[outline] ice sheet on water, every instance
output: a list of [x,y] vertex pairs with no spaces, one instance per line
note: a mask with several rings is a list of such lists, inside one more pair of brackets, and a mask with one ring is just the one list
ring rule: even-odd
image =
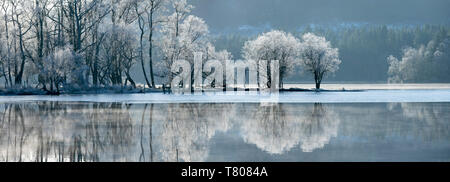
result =
[[115,102],[138,103],[254,103],[267,102],[290,103],[363,103],[386,102],[450,102],[450,89],[440,89],[438,90],[371,90],[359,92],[284,92],[280,93],[276,100],[271,99],[266,96],[244,94],[240,92],[236,94],[229,93],[225,94],[205,95],[175,95],[159,93],[133,94],[107,94],[85,95],[72,95],[50,96],[0,96],[0,102],[13,102],[36,101],[89,102]]

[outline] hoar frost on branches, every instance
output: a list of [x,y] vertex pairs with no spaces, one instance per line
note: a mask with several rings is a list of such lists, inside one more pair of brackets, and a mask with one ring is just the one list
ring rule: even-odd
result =
[[338,49],[332,47],[330,42],[323,37],[317,36],[311,33],[307,33],[302,36],[302,42],[300,48],[301,65],[304,70],[313,74],[315,82],[316,89],[320,89],[320,85],[324,76],[328,74],[336,72],[339,68],[340,61],[339,56]]
[[422,45],[418,48],[414,48],[410,47],[404,49],[402,56],[400,60],[395,57],[391,54],[387,59],[389,65],[388,74],[389,76],[388,83],[418,82],[431,82],[436,81],[446,76],[450,72],[450,68],[447,63],[449,58],[448,51],[450,43],[450,39],[446,38],[442,42],[438,43],[435,41],[430,41],[426,46]]
[[[259,36],[254,40],[247,41],[243,48],[243,57],[248,60],[253,60],[257,61],[261,60],[268,61],[267,68],[263,68],[267,73],[268,83],[268,87],[271,82],[270,77],[271,79],[270,63],[275,60],[279,60],[279,79],[280,77],[279,85],[282,89],[283,79],[290,74],[293,70],[295,65],[298,60],[298,49],[300,44],[299,40],[292,35],[279,30],[275,30],[270,32],[265,33]],[[266,75],[262,73],[259,73],[259,75]]]
[[63,84],[69,83],[73,86],[83,87],[85,83],[83,80],[87,80],[84,77],[84,73],[88,68],[85,66],[80,66],[82,60],[81,56],[72,51],[70,47],[68,46],[62,48],[58,48],[51,54],[44,59],[42,68],[40,68],[42,75],[45,75],[46,82],[47,84],[43,87],[48,90],[53,93],[55,92],[59,94],[60,88]]
[[137,56],[136,49],[137,51],[137,46],[135,43],[137,39],[135,35],[137,34],[135,30],[131,25],[124,22],[113,24],[108,24],[102,25],[106,28],[104,30],[100,30],[104,36],[102,44],[100,44],[101,51],[99,55],[100,67],[105,69],[101,71],[100,79],[100,83],[104,84],[108,83],[112,83],[114,85],[119,85],[123,83],[123,76],[125,79],[125,85],[128,81],[134,88],[136,85],[130,74],[131,67],[135,64],[135,59]]
[[[165,77],[165,84],[170,84],[176,73],[172,73],[171,68],[175,61],[180,60],[185,60],[190,64],[191,70],[187,70],[193,75],[194,63],[194,53],[201,53],[203,64],[206,60],[217,59],[223,63],[226,60],[231,58],[231,54],[224,50],[217,52],[211,41],[208,27],[204,20],[198,17],[188,14],[193,7],[187,4],[185,0],[177,0],[172,2],[171,0],[174,11],[161,26],[161,37],[159,47],[161,49],[162,61],[159,65],[161,71],[160,76]],[[193,83],[192,79],[190,84]]]

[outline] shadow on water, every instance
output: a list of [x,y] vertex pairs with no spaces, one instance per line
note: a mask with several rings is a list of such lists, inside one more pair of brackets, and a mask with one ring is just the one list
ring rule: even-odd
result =
[[265,105],[245,103],[235,104],[136,104],[114,103],[56,102],[40,102],[0,103],[0,161],[72,161],[76,162],[93,161],[206,161],[230,157],[226,152],[210,154],[211,150],[220,139],[223,147],[241,145],[241,152],[250,151],[245,149],[255,147],[269,156],[282,156],[295,149],[304,154],[322,152],[327,148],[337,148],[334,141],[341,140],[348,143],[353,142],[344,138],[355,138],[375,141],[386,141],[395,138],[425,142],[441,141],[450,143],[450,116],[447,111],[450,107],[450,103],[409,103],[347,104],[285,104]]

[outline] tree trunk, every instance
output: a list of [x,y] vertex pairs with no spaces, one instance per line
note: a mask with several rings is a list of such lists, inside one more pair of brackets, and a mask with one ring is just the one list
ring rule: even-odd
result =
[[93,67],[93,72],[92,74],[93,84],[96,88],[98,85],[98,61],[96,56],[95,55],[93,62],[94,60]]
[[[142,20],[140,16],[138,18],[139,27],[141,32],[140,35],[140,48],[139,53],[141,64],[142,69],[144,77],[146,82],[150,89],[152,86],[149,81],[146,73],[144,61],[143,52],[143,42],[144,30],[144,26],[142,24]],[[151,58],[150,59],[151,61]],[[145,86],[144,87],[145,89]]]
[[11,49],[9,39],[9,34],[8,19],[6,11],[6,8],[5,10],[4,20],[5,26],[6,43],[7,51],[7,56],[8,78],[5,77],[6,80],[9,80],[9,86],[12,86],[12,82],[11,67],[11,61],[10,57],[11,53],[10,54]]
[[153,9],[151,13],[150,12],[149,23],[149,30],[150,28],[149,37],[149,65],[151,81],[151,87],[153,88],[155,87],[154,78],[153,67],[152,52],[153,44],[152,40],[153,34]]
[[135,87],[136,89],[136,84],[132,78],[131,77],[129,73],[130,72],[126,72],[127,79],[125,80],[128,80],[134,89]]
[[21,62],[20,67],[18,73],[15,78],[15,83],[16,85],[20,85],[22,83],[22,79],[24,70],[25,60],[26,59],[24,49],[23,37],[22,28],[20,24],[18,24],[19,36],[19,45],[21,57]]
[[321,77],[319,73],[314,73],[315,85],[316,90],[320,89],[321,79]]
[[7,87],[8,83],[8,79],[6,75],[6,70],[4,69],[6,69],[3,63],[2,64],[2,74],[5,79],[5,87]]

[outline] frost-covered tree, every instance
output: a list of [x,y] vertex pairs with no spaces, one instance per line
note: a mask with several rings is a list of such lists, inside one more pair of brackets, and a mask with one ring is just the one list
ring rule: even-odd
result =
[[137,87],[135,82],[132,78],[130,72],[133,65],[135,64],[138,53],[137,52],[138,46],[136,43],[137,39],[136,37],[137,33],[132,27],[130,28],[123,28],[119,33],[121,34],[120,38],[115,41],[118,42],[122,45],[119,48],[119,55],[121,58],[123,67],[123,71],[125,75],[125,85],[129,82],[133,87]]
[[[47,75],[43,75],[41,70],[50,69],[44,67],[49,57],[53,57],[56,51],[66,49],[69,44],[72,51],[81,57],[77,61],[78,67],[83,68],[86,66],[93,68],[97,68],[94,59],[96,56],[90,51],[95,50],[97,41],[96,38],[98,34],[94,31],[100,23],[103,17],[109,14],[108,5],[101,0],[37,0],[33,1],[21,0],[8,0],[0,2],[2,15],[0,23],[5,27],[4,39],[6,40],[5,52],[7,59],[8,65],[6,65],[7,82],[12,86],[13,81],[17,86],[23,86],[23,80],[28,78],[37,77],[38,85],[42,85],[43,89],[47,89],[44,85],[54,85],[54,83],[48,83]],[[77,83],[90,84],[85,80],[78,80]],[[88,77],[91,72],[84,72],[84,78]],[[93,78],[97,75],[92,72]]]
[[418,48],[414,48],[410,47],[403,50],[403,54],[400,60],[395,57],[391,55],[387,58],[389,64],[388,75],[389,75],[388,82],[391,83],[414,82],[428,82],[437,81],[441,79],[446,77],[450,71],[450,64],[448,61],[450,57],[448,52],[450,45],[450,39],[446,38],[441,42],[437,42],[433,40],[428,43],[427,46],[422,45]]
[[[146,82],[149,87],[155,87],[153,66],[154,36],[156,28],[162,21],[162,17],[161,15],[164,9],[164,6],[166,2],[165,0],[133,0],[134,6],[136,12],[138,25],[140,31],[139,42],[140,47],[139,50],[139,57],[141,64],[143,74]],[[148,52],[149,64],[150,82],[148,78],[145,67],[144,54],[144,35],[147,34],[148,38]]]
[[[51,83],[43,70],[53,70],[45,67],[53,64],[53,56],[62,50],[70,49],[77,56],[76,63],[79,68],[88,68],[79,81],[65,81],[63,87],[58,83],[61,88],[67,88],[68,84],[83,83],[87,86],[98,87],[116,85],[121,86],[129,84],[137,85],[130,76],[136,75],[131,73],[137,60],[141,63],[143,76],[148,86],[155,87],[154,72],[161,72],[169,81],[172,76],[168,71],[172,61],[178,59],[185,59],[192,63],[194,51],[203,53],[203,58],[229,58],[229,52],[216,51],[211,41],[206,23],[200,18],[189,14],[193,7],[185,0],[32,0],[5,0],[0,2],[0,58],[0,77],[7,87],[22,87],[28,79],[34,81],[34,86],[47,90],[52,84],[55,88],[55,81]],[[165,65],[163,70],[153,70],[156,63]]]
[[162,61],[160,65],[160,76],[164,76],[166,84],[171,83],[175,73],[170,72],[172,64],[177,60],[187,60],[191,65],[191,74],[193,74],[194,65],[194,53],[202,53],[202,61],[209,59],[215,59],[222,58],[220,59],[230,58],[230,54],[226,51],[216,52],[215,48],[212,45],[208,27],[205,21],[197,16],[189,15],[188,14],[194,6],[187,4],[186,0],[171,0],[173,12],[162,25],[160,32],[161,32],[161,37],[159,42],[159,46],[162,56]]
[[85,85],[86,80],[84,77],[84,73],[87,69],[86,67],[82,66],[81,62],[82,58],[78,55],[68,46],[60,49],[57,49],[43,60],[43,65],[41,68],[41,74],[45,75],[46,84],[44,85],[44,89],[52,93],[59,93],[61,85],[69,83],[72,86],[76,86],[80,87]]
[[[188,61],[193,64],[194,52],[204,52],[201,50],[204,50],[207,42],[208,28],[204,21],[200,18],[190,15],[178,25],[176,22],[176,16],[173,15],[169,17],[169,21],[163,25],[162,32],[163,33],[160,47],[162,51],[163,55],[164,67],[168,70],[171,66],[174,61],[182,59]],[[169,76],[169,80],[171,80],[171,76]]]
[[[14,84],[19,87],[22,83],[22,78],[24,74],[25,66],[27,59],[26,46],[28,38],[27,35],[32,26],[32,21],[29,21],[33,15],[32,14],[32,5],[26,1],[22,0],[10,0],[5,2],[9,4],[4,11],[6,12],[5,20],[6,24],[12,25],[11,29],[11,33],[12,41],[10,47],[13,51],[11,51],[12,56],[12,62],[9,63],[15,68],[9,71],[13,73],[14,79]],[[9,81],[12,83],[12,80]]]
[[7,55],[5,54],[6,50],[5,43],[6,43],[3,38],[2,36],[3,32],[1,30],[1,24],[0,26],[0,78],[4,78],[5,80],[5,87],[7,87],[9,85],[7,76],[6,71],[7,73],[6,65],[7,67],[7,60],[6,62]]
[[100,56],[101,62],[100,64],[103,69],[101,71],[101,77],[100,82],[104,84],[109,83],[113,85],[121,85],[129,82],[135,87],[135,83],[131,77],[129,72],[134,63],[137,56],[136,47],[137,49],[137,44],[134,44],[137,42],[135,29],[130,25],[128,25],[123,22],[119,23],[111,24],[105,26],[104,35],[105,37],[100,47]]
[[256,39],[247,41],[244,46],[242,51],[243,53],[243,57],[248,60],[253,60],[257,61],[262,60],[268,61],[267,68],[268,83],[268,87],[271,83],[270,68],[270,62],[274,60],[279,60],[280,76],[280,88],[282,88],[283,83],[283,79],[287,76],[293,71],[295,64],[298,60],[298,56],[299,40],[289,33],[287,33],[278,30],[274,30],[263,34],[257,37]]
[[[231,60],[233,56],[232,57],[231,53],[226,50],[216,51],[216,49],[212,43],[208,43],[207,46],[206,55],[203,55],[203,60],[205,60],[202,65],[204,73],[202,74],[202,78],[204,78],[204,87],[207,88],[222,88],[223,84],[225,83],[226,73],[226,60]],[[216,67],[215,68],[215,63],[219,63],[221,66],[222,70],[220,70],[220,66]],[[207,61],[210,60],[209,62],[205,64],[205,61]],[[216,74],[218,74],[223,74],[220,76]],[[211,69],[214,68],[214,71]],[[222,80],[217,80],[217,79],[221,79]]]
[[339,56],[338,49],[332,47],[330,42],[325,39],[325,37],[318,36],[311,33],[307,33],[302,36],[302,40],[299,51],[301,59],[300,64],[304,70],[313,74],[314,75],[315,85],[316,89],[320,89],[320,85],[324,76],[328,74],[336,72],[339,68],[340,61]]
[[1,74],[0,78],[4,77],[5,83],[5,87],[10,86],[10,80],[8,76],[6,75],[9,75],[8,71],[9,71],[8,67],[10,66],[9,61],[9,51],[10,53],[9,44],[9,40],[7,20],[8,18],[7,13],[7,9],[8,3],[7,5],[6,1],[2,1],[0,5],[0,20],[3,20],[4,22],[0,21],[0,64]]

